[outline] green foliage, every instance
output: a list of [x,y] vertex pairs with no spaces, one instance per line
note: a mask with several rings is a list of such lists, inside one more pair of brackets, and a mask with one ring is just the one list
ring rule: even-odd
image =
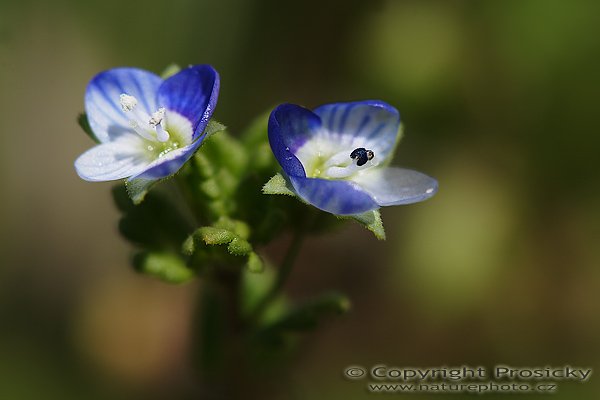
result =
[[133,261],[134,268],[140,272],[147,274],[169,283],[177,284],[184,283],[192,279],[195,275],[194,271],[187,267],[181,257],[176,254],[165,252],[153,252],[143,251],[135,255]]
[[176,205],[175,201],[164,193],[158,191],[150,193],[142,204],[136,205],[132,202],[123,185],[113,187],[113,198],[122,215],[119,224],[119,229],[122,235],[136,245],[151,249],[173,250],[179,251],[181,244],[193,229],[189,219],[184,214],[182,210]]
[[86,134],[96,143],[100,143],[100,142],[92,130],[86,113],[80,113],[77,118],[77,121],[79,125]]
[[125,186],[127,190],[127,193],[132,201],[136,205],[140,204],[145,198],[149,190],[156,184],[161,181],[138,178],[135,179],[127,180],[125,182]]
[[290,184],[281,174],[282,173],[277,173],[263,186],[262,191],[265,194],[296,196]]
[[181,70],[180,66],[174,63],[171,63],[166,67],[160,75],[162,79],[166,79],[174,75],[180,71]]
[[348,218],[352,219],[362,225],[374,234],[377,239],[381,240],[385,240],[386,238],[385,232],[380,212],[379,210],[373,210],[360,214],[354,215]]
[[318,325],[319,321],[328,317],[343,314],[349,311],[350,307],[350,302],[348,298],[341,294],[333,292],[324,294],[297,306],[265,328],[264,332],[271,334],[280,334],[284,332],[293,332],[313,329]]

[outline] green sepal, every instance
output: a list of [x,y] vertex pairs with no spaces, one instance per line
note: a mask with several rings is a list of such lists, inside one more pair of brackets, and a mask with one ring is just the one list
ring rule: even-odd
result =
[[175,63],[171,63],[164,69],[160,75],[161,79],[166,79],[172,76],[181,71],[181,70],[180,66]]
[[100,141],[93,132],[89,123],[89,121],[86,113],[80,113],[77,118],[77,121],[79,125],[86,134],[96,143],[100,143]]
[[127,193],[132,201],[135,205],[139,205],[145,198],[147,194],[152,187],[160,181],[158,180],[152,180],[140,178],[132,179],[125,180],[125,186],[127,190]]
[[267,183],[265,183],[262,189],[263,194],[280,195],[284,195],[293,196],[297,197],[290,184],[280,173],[276,173]]
[[183,260],[178,256],[174,254],[166,252],[149,252],[145,251],[135,254],[133,261],[134,268],[138,271],[157,278],[163,281],[174,284],[180,284],[191,280],[195,275],[194,271],[188,268]]
[[378,209],[367,212],[346,217],[339,217],[342,219],[350,218],[362,225],[374,234],[377,239],[381,240],[385,240],[386,236],[380,212]]
[[263,329],[265,334],[276,334],[286,332],[293,332],[310,330],[316,328],[320,320],[332,316],[344,314],[350,310],[350,302],[347,297],[339,293],[331,292],[333,293],[327,293],[296,306],[290,311]]
[[211,136],[218,132],[224,131],[228,128],[225,125],[213,119],[211,119],[208,123],[203,133],[205,136],[205,140]]

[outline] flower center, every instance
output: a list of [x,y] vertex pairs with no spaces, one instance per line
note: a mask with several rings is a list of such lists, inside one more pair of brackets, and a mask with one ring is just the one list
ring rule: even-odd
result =
[[136,98],[132,96],[124,93],[120,95],[120,103],[121,107],[128,117],[131,128],[140,136],[150,141],[163,143],[168,141],[170,137],[169,133],[165,128],[165,118],[166,110],[162,107],[160,108],[150,116],[144,111],[137,107],[138,102]]
[[375,157],[374,151],[361,147],[352,149],[332,141],[319,138],[308,141],[300,148],[296,151],[296,155],[303,165],[307,176],[312,178],[333,179],[347,179],[365,169],[375,166],[377,163],[372,161]]
[[138,101],[135,97],[127,94],[120,94],[120,103],[121,107],[129,119],[129,124],[134,131],[145,140],[140,141],[149,160],[160,158],[173,151],[186,146],[191,143],[193,136],[193,128],[190,121],[181,115],[173,111],[167,111],[164,107],[160,107],[157,111],[149,115],[143,110],[137,107]]

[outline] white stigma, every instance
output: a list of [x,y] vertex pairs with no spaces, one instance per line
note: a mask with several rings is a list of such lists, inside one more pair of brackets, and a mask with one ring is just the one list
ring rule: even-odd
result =
[[120,104],[124,112],[132,111],[136,106],[137,104],[137,99],[133,96],[125,94],[121,94],[120,97]]

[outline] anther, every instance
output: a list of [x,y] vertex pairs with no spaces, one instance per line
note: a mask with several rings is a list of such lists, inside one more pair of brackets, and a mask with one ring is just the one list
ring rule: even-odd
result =
[[124,112],[132,111],[135,108],[137,104],[137,100],[134,96],[128,95],[124,93],[120,95],[120,104]]
[[374,157],[374,152],[361,147],[356,149],[351,152],[350,157],[352,159],[356,159],[357,161],[357,166],[361,166],[367,163],[367,161],[372,160]]

